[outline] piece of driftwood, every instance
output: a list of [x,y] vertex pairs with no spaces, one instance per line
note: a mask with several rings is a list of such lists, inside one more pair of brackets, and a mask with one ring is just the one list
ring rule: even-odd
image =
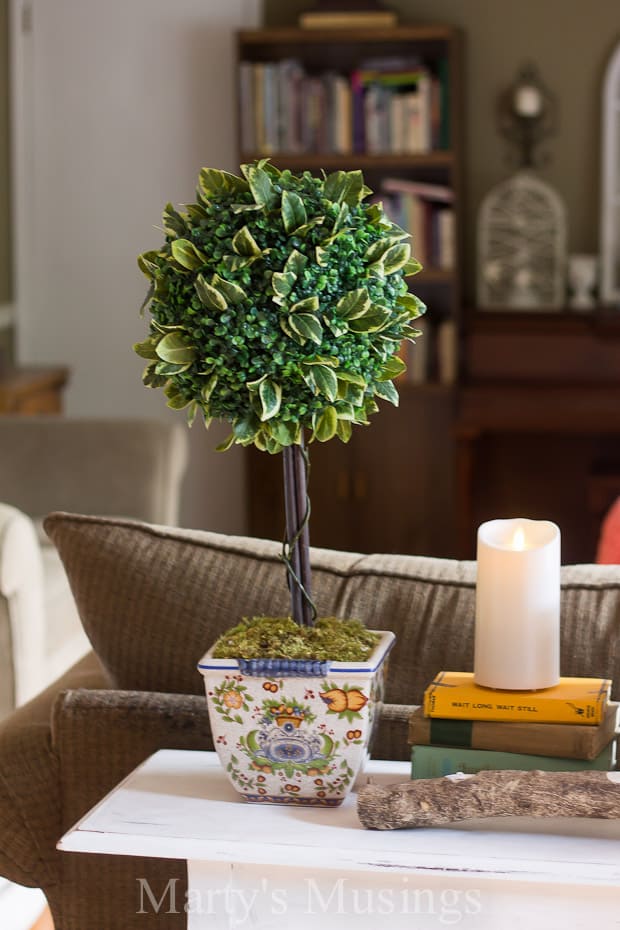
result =
[[504,771],[483,771],[473,776],[450,776],[441,778],[414,780],[406,783],[384,786],[369,784],[359,790],[357,805],[359,819],[365,828],[381,830],[434,826],[481,818],[516,816],[539,817],[566,817],[611,819],[620,818],[620,774],[595,771],[572,772]]

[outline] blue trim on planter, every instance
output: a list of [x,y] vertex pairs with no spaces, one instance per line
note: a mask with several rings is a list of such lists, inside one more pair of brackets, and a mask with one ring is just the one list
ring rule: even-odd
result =
[[273,658],[244,659],[240,658],[238,662],[240,671],[246,676],[283,677],[323,677],[328,674],[331,664],[330,660],[313,660]]

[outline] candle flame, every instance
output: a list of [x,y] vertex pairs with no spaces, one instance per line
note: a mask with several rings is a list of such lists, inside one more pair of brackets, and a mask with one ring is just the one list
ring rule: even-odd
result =
[[512,539],[511,548],[518,551],[522,551],[526,549],[525,540],[525,536],[524,531],[522,527],[518,527],[515,531]]

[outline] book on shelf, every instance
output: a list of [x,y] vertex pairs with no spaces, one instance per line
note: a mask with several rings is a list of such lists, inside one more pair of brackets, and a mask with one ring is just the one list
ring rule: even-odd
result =
[[433,718],[425,716],[421,706],[409,718],[409,743],[417,745],[448,746],[588,760],[594,759],[614,737],[617,728],[620,704],[610,701],[598,726],[584,726],[564,723],[550,724],[484,721],[480,720]]
[[616,742],[613,738],[594,759],[589,760],[487,750],[471,749],[460,747],[417,745],[412,748],[412,779],[420,779],[441,777],[459,772],[466,774],[475,774],[481,771],[495,770],[544,771],[612,771],[616,765]]
[[442,671],[426,689],[424,695],[424,711],[427,716],[478,720],[515,721],[536,721],[540,723],[573,723],[583,725],[595,725],[601,722],[609,700],[611,685],[610,679],[592,678],[562,677],[557,685],[536,691],[515,691],[485,688],[475,683],[472,672]]
[[395,12],[388,10],[309,10],[301,13],[298,18],[299,26],[304,29],[318,29],[391,28],[397,25],[397,17]]

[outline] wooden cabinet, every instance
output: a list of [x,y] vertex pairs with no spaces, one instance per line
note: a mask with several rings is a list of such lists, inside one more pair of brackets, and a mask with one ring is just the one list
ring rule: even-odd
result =
[[[424,270],[410,282],[413,290],[428,304],[424,335],[408,360],[411,374],[399,378],[400,408],[382,402],[369,427],[357,427],[348,446],[336,441],[311,446],[311,537],[314,545],[357,550],[449,555],[455,551],[453,484],[453,411],[460,335],[462,172],[461,112],[462,90],[461,37],[457,29],[443,26],[402,27],[387,29],[306,30],[285,28],[242,32],[238,34],[240,163],[268,155],[277,167],[314,172],[362,168],[367,185],[392,208],[404,210],[415,227],[411,250],[424,259]],[[280,539],[284,525],[280,458],[248,451],[250,533]],[[403,135],[400,121],[394,138],[395,113],[402,114],[403,101],[394,101],[392,91],[377,95],[384,112],[378,117],[366,107],[368,88],[360,90],[360,80],[373,69],[409,73],[418,70],[424,85],[420,112],[426,128],[423,137]],[[434,198],[444,191],[445,202],[424,200],[422,184]],[[439,249],[439,213],[443,215],[443,245]],[[389,194],[387,179],[392,179],[400,193]]]
[[593,561],[602,516],[620,491],[620,322],[617,311],[598,311],[586,314],[556,313],[473,312],[467,315],[464,381],[458,391],[456,415],[456,514],[459,557],[475,557],[476,528],[482,521],[496,517],[522,515],[536,519],[550,519],[559,524],[562,534],[562,560],[566,563]]
[[62,392],[68,379],[68,370],[64,368],[29,368],[12,369],[0,375],[0,414],[12,414],[27,415],[60,413],[62,409]]

